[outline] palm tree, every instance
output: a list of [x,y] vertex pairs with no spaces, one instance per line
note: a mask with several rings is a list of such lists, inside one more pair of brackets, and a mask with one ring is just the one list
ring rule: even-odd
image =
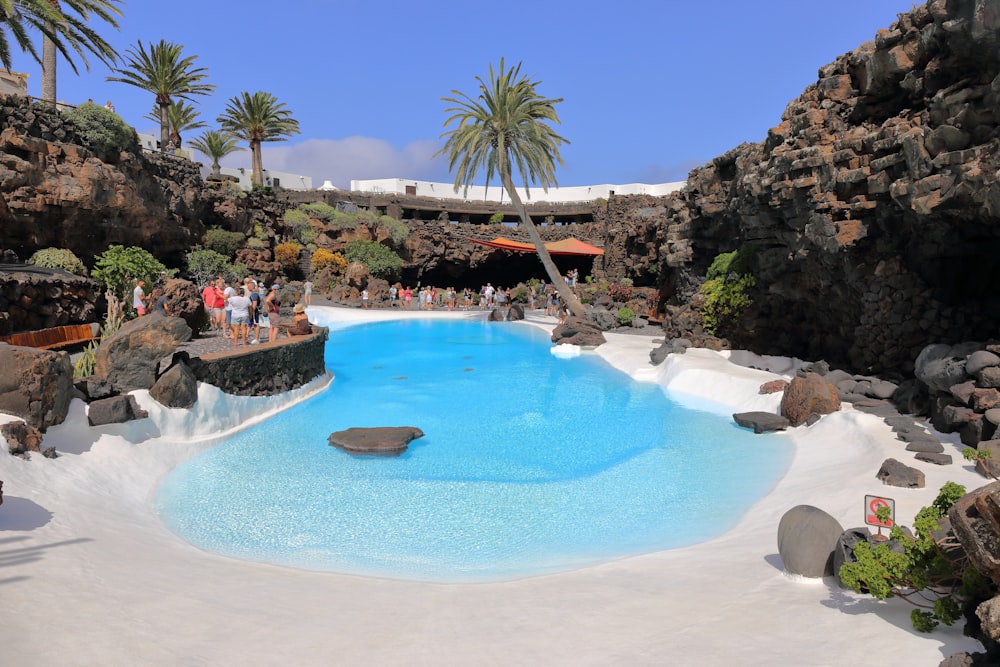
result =
[[[123,14],[117,5],[122,0],[47,0],[43,0],[60,16],[55,20],[46,20],[42,38],[42,99],[52,103],[56,102],[57,56],[62,53],[75,73],[79,72],[58,39],[62,37],[81,57],[88,72],[90,67],[81,49],[89,51],[105,64],[110,66],[117,61],[118,54],[109,44],[87,25],[94,16],[118,30],[116,17]],[[26,4],[40,4],[26,0],[14,0]]]
[[[206,127],[206,123],[196,120],[200,113],[191,105],[182,100],[179,100],[171,103],[168,109],[168,143],[176,148],[180,148],[182,144],[182,132]],[[145,118],[156,122],[160,120],[158,107],[154,107]]]
[[547,193],[549,185],[557,185],[554,175],[555,162],[563,164],[558,146],[569,142],[557,134],[548,123],[560,123],[554,105],[564,100],[542,98],[534,90],[540,82],[532,82],[520,73],[521,64],[506,70],[503,57],[496,72],[491,64],[487,82],[478,76],[479,94],[475,99],[457,90],[451,90],[454,96],[441,99],[453,105],[445,111],[450,114],[444,125],[458,124],[455,128],[440,136],[446,139],[444,146],[436,155],[448,154],[450,170],[455,171],[455,192],[463,185],[466,193],[480,170],[485,169],[487,184],[494,175],[498,175],[534,246],[550,280],[573,314],[581,318],[586,314],[583,306],[570,289],[551,258],[513,183],[511,170],[516,167],[530,199],[529,180],[537,182]]
[[263,186],[263,170],[261,152],[261,142],[284,141],[289,137],[299,133],[299,123],[291,116],[292,112],[268,92],[259,91],[252,94],[245,92],[229,100],[225,112],[217,120],[225,131],[249,144],[252,155],[252,184],[259,186]]
[[214,85],[202,82],[207,76],[207,69],[193,67],[197,56],[181,57],[182,45],[167,42],[161,39],[157,44],[150,44],[148,52],[142,41],[138,41],[137,47],[131,47],[126,51],[127,57],[123,68],[114,68],[119,77],[107,77],[108,81],[122,82],[153,93],[156,97],[155,101],[159,109],[159,120],[161,132],[161,150],[166,151],[169,143],[169,110],[174,98],[190,100],[193,95],[204,95],[216,90]]
[[9,70],[12,66],[11,43],[40,63],[44,62],[38,53],[31,35],[36,30],[42,34],[43,42],[49,41],[53,59],[58,52],[68,61],[74,72],[78,71],[69,50],[75,51],[89,69],[85,51],[97,56],[102,61],[109,65],[117,59],[117,52],[86,23],[93,15],[118,28],[114,15],[121,15],[120,10],[109,3],[118,3],[122,0],[65,0],[80,17],[63,13],[57,0],[0,0],[0,64]]
[[207,130],[188,144],[192,148],[211,158],[212,162],[212,176],[218,178],[221,174],[220,160],[233,152],[245,150],[237,145],[238,138],[218,130]]

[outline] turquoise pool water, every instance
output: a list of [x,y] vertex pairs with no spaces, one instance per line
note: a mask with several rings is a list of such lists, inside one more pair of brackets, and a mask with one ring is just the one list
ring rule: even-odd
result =
[[[444,582],[501,580],[568,570],[631,555],[693,544],[725,532],[780,478],[791,459],[791,448],[783,436],[757,436],[734,425],[729,415],[688,410],[669,399],[658,385],[636,382],[591,353],[564,360],[552,356],[547,334],[530,326],[476,321],[410,320],[356,326],[331,332],[325,361],[336,377],[329,390],[181,464],[165,478],[154,497],[154,508],[173,532],[200,548],[240,558],[316,570]],[[351,426],[417,426],[426,434],[398,458],[354,457],[328,445],[328,434]]]

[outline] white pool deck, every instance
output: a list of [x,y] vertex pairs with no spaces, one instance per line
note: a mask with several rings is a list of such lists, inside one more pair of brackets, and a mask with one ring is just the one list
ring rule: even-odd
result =
[[[862,524],[864,494],[887,494],[896,500],[897,519],[904,524],[950,480],[975,488],[987,482],[960,458],[960,445],[946,446],[957,462],[944,468],[914,461],[880,419],[846,408],[811,427],[763,437],[789,438],[796,450],[787,475],[728,533],[696,546],[632,557],[567,573],[490,584],[433,584],[304,571],[231,559],[198,550],[168,531],[149,508],[156,483],[177,464],[230,433],[327,387],[332,378],[324,377],[290,395],[277,398],[238,398],[202,384],[199,402],[192,411],[163,409],[141,390],[135,395],[151,417],[128,425],[88,428],[82,402],[74,400],[67,423],[49,429],[43,446],[56,445],[59,459],[0,457],[4,502],[0,509],[0,666],[13,667],[44,665],[240,665],[602,665],[933,665],[956,651],[981,649],[956,626],[922,636],[909,626],[909,606],[899,601],[881,602],[842,590],[833,580],[798,580],[783,574],[776,546],[777,523],[784,512],[797,504],[812,504],[834,515],[845,528]],[[759,396],[761,382],[794,373],[794,361],[733,352],[732,356],[695,349],[653,368],[649,361],[651,337],[608,334],[609,343],[593,351],[636,379],[661,383],[683,401],[715,400],[728,412],[776,409],[781,395]],[[312,320],[327,323],[406,317],[483,317],[484,313],[407,313],[396,311],[310,308]],[[882,461],[891,456],[925,471],[927,484],[921,491],[884,487],[874,476]],[[553,327],[552,318],[530,317],[534,326]]]

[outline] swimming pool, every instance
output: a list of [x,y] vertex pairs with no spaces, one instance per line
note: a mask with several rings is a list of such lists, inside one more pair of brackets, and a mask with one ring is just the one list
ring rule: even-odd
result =
[[[331,332],[325,361],[336,377],[329,390],[181,464],[163,480],[154,498],[154,508],[171,530],[198,547],[231,556],[316,570],[433,581],[493,581],[563,571],[627,556],[693,544],[725,532],[778,480],[791,460],[791,449],[784,436],[762,438],[735,426],[727,414],[689,410],[670,400],[658,385],[636,382],[595,355],[556,359],[545,331],[513,323],[415,319],[353,326]],[[417,426],[425,433],[399,458],[355,457],[326,444],[329,433],[354,426],[402,426]]]

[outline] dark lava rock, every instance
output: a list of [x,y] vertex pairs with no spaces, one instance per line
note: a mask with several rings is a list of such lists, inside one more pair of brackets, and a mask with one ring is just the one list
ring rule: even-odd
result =
[[328,439],[330,445],[353,454],[364,454],[386,456],[397,456],[407,450],[409,442],[417,438],[423,437],[424,433],[417,427],[401,426],[403,427],[355,427],[332,433]]
[[789,425],[789,420],[781,415],[760,411],[753,411],[733,414],[733,419],[739,426],[747,428],[752,428],[756,434],[787,429]]

